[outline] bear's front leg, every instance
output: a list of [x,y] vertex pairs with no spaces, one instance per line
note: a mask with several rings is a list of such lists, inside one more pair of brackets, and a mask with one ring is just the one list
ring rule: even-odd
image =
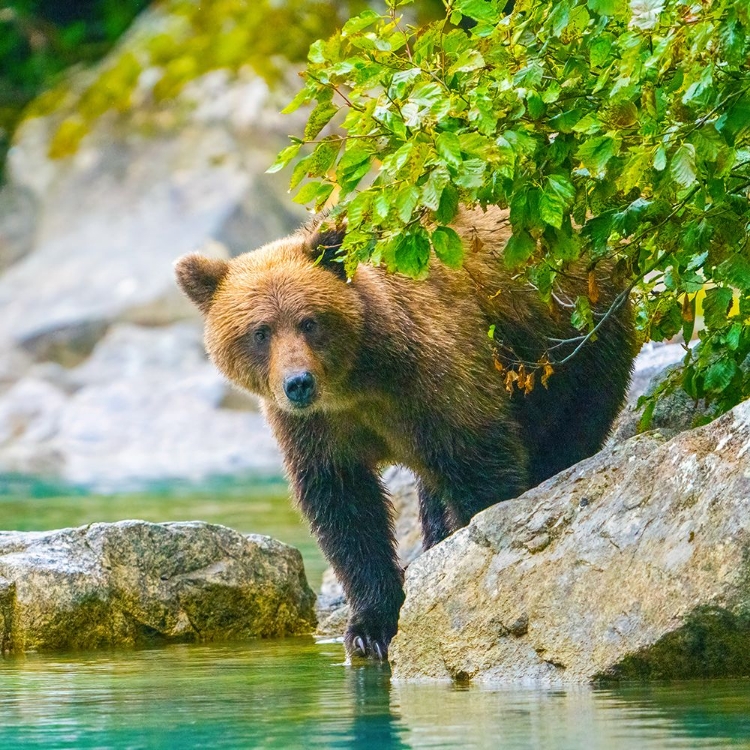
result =
[[390,502],[375,472],[370,468],[354,461],[338,463],[321,460],[290,467],[297,497],[301,507],[308,519],[322,549],[344,589],[351,613],[345,637],[346,654],[386,660],[390,641],[396,633],[399,611],[404,599],[403,586],[403,572],[398,562]]

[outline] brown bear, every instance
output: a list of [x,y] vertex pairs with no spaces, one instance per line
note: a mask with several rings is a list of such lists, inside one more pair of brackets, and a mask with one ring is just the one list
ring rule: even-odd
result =
[[[513,497],[598,450],[624,400],[634,357],[634,335],[630,304],[622,304],[604,320],[597,337],[554,373],[544,388],[539,382],[530,392],[507,391],[507,375],[497,363],[506,354],[537,363],[553,341],[578,335],[570,324],[570,301],[586,293],[591,280],[586,269],[575,267],[560,275],[553,306],[543,303],[537,291],[506,269],[501,254],[510,232],[506,211],[462,211],[453,225],[466,244],[463,267],[455,271],[434,260],[425,280],[416,281],[365,263],[347,280],[337,253],[344,235],[317,220],[290,236],[225,262],[190,254],[176,263],[178,284],[206,316],[206,346],[213,362],[230,380],[258,396],[282,451],[296,497],[344,589],[352,611],[344,641],[349,654],[385,659],[403,600],[403,575],[396,556],[391,506],[379,478],[379,466],[393,462],[411,468],[418,477],[420,513],[425,549],[437,543],[488,506]],[[619,292],[605,270],[599,270],[597,281],[599,317]]]

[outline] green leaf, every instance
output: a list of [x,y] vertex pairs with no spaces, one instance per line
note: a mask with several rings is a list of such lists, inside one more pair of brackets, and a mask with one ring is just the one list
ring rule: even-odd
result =
[[576,155],[581,161],[585,167],[589,169],[593,176],[600,177],[604,175],[607,164],[619,151],[617,140],[609,135],[587,139],[579,148]]
[[[609,35],[604,35],[591,41],[589,48],[589,56],[591,67],[599,67],[604,65],[610,60],[610,56],[614,39]],[[588,6],[591,7],[591,1]]]
[[715,287],[707,290],[703,304],[704,317],[706,324],[709,328],[720,327],[725,323],[733,301],[733,294],[731,289],[726,287]]
[[571,133],[574,127],[581,119],[582,111],[579,109],[571,109],[554,116],[548,122],[553,129],[562,133]]
[[740,321],[732,325],[725,336],[725,342],[729,351],[737,351],[740,345],[744,327]]
[[545,106],[543,101],[539,94],[531,91],[527,97],[526,104],[529,115],[533,120],[538,120],[543,114],[545,110]]
[[574,201],[576,194],[575,188],[569,178],[564,174],[554,174],[548,176],[546,182],[546,191],[551,192],[558,196],[563,202],[566,207],[569,207]]
[[435,214],[436,221],[441,224],[448,224],[454,219],[457,213],[459,204],[459,197],[458,192],[453,185],[447,184],[441,195],[439,206]]
[[305,140],[310,140],[315,139],[320,132],[328,123],[337,112],[339,108],[330,102],[324,101],[317,104],[310,115],[304,133]]
[[462,163],[460,142],[458,137],[455,133],[449,132],[444,132],[439,134],[436,140],[436,148],[438,153],[448,166],[459,167]]
[[450,67],[449,72],[451,74],[458,72],[470,72],[485,67],[486,63],[481,53],[475,49],[467,49],[457,59],[455,63]]
[[565,207],[561,198],[555,193],[551,191],[546,191],[541,194],[539,202],[539,207],[541,219],[546,223],[559,229],[562,225],[562,222],[565,211]]
[[364,173],[368,172],[372,157],[372,153],[369,147],[365,146],[360,142],[353,142],[353,145],[348,146],[338,163],[336,172],[337,180],[341,183],[350,182],[355,174],[361,171],[364,165],[366,167]]
[[383,222],[387,217],[389,213],[391,205],[389,197],[390,193],[383,191],[376,194],[373,200],[373,216],[376,222]]
[[512,235],[507,242],[504,251],[504,260],[507,267],[512,268],[520,266],[531,258],[536,249],[536,242],[527,231],[521,231]]
[[302,186],[296,195],[293,199],[295,203],[306,204],[316,199],[323,194],[327,198],[330,194],[333,187],[330,183],[323,183],[315,181],[311,181]]
[[281,114],[290,114],[299,109],[299,107],[310,102],[313,98],[313,93],[306,87],[299,91],[288,105],[281,110]]
[[288,165],[297,155],[303,143],[295,143],[281,150],[274,162],[266,171],[266,173],[276,173]]
[[501,14],[501,10],[497,0],[455,0],[454,8],[463,15],[474,19],[492,24],[496,24],[499,20]]
[[695,147],[689,143],[683,143],[674,154],[671,161],[670,172],[672,177],[677,184],[685,188],[692,186],[696,181]]
[[436,167],[430,174],[427,181],[422,188],[422,205],[434,211],[438,210],[443,191],[450,179],[448,171],[441,167]]
[[469,189],[482,187],[484,176],[487,166],[487,162],[483,159],[472,158],[464,160],[461,165],[455,180],[457,186]]
[[348,205],[346,211],[347,220],[349,224],[349,228],[355,227],[359,227],[363,221],[372,204],[373,197],[371,192],[365,191],[358,194]]
[[707,390],[721,393],[730,385],[738,370],[736,363],[732,360],[728,359],[721,359],[710,366],[707,371],[704,381],[704,388]]
[[371,9],[366,9],[360,14],[349,19],[344,25],[341,30],[342,36],[349,36],[357,33],[377,22],[380,18],[380,15]]
[[309,166],[311,162],[312,155],[303,158],[298,161],[293,170],[290,180],[290,190],[296,188],[307,175]]
[[326,140],[318,144],[310,156],[308,162],[308,173],[312,176],[325,176],[334,164],[339,152],[341,143],[337,138],[333,140]]
[[395,204],[399,218],[405,223],[411,219],[413,212],[419,201],[420,193],[418,188],[413,185],[408,185],[400,189],[396,197]]
[[420,278],[426,273],[429,262],[430,252],[430,242],[424,229],[420,227],[414,234],[403,235],[397,242],[394,257],[397,270],[414,278]]
[[637,428],[637,433],[642,433],[648,430],[651,425],[656,404],[656,399],[652,398],[648,402],[639,420]]
[[653,167],[658,171],[662,171],[666,168],[667,162],[667,156],[664,147],[660,145],[656,150],[654,155],[653,162]]
[[455,230],[449,227],[443,226],[439,226],[432,234],[432,243],[436,254],[441,261],[451,268],[457,268],[461,266],[464,253],[463,242]]
[[577,330],[581,330],[593,327],[593,313],[591,309],[589,299],[584,296],[577,296],[573,313],[571,316],[571,323]]
[[606,16],[612,16],[622,12],[623,7],[626,3],[621,0],[587,0],[587,7],[594,12]]

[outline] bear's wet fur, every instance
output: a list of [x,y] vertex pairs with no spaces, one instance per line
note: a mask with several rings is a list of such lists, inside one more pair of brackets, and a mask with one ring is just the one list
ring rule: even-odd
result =
[[[569,323],[571,301],[587,292],[590,281],[587,269],[574,266],[558,276],[554,306],[543,304],[538,292],[506,269],[501,252],[511,232],[506,211],[462,211],[453,225],[466,245],[463,267],[454,271],[434,260],[426,280],[415,281],[363,263],[348,282],[335,255],[343,235],[316,221],[291,236],[225,262],[190,254],[176,263],[179,285],[206,315],[206,345],[213,362],[230,380],[260,397],[267,418],[280,445],[297,500],[343,586],[352,611],[344,641],[348,653],[385,659],[403,600],[403,574],[397,559],[390,502],[379,478],[379,467],[390,462],[405,465],[417,474],[424,545],[427,549],[470,521],[478,511],[519,494],[600,449],[624,400],[635,354],[631,307],[625,302],[606,318],[596,338],[553,374],[546,389],[538,381],[531,392],[509,394],[495,357],[510,352],[520,359],[536,363],[554,340],[579,336]],[[602,266],[597,270],[598,316],[605,312],[620,291]]]

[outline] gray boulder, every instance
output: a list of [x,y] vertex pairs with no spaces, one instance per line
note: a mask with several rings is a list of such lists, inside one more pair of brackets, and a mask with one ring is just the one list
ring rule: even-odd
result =
[[[643,347],[636,360],[635,367],[627,402],[612,428],[612,432],[607,444],[611,446],[638,434],[643,411],[636,406],[640,395],[651,395],[685,357],[685,350],[682,344],[661,344],[649,343]],[[681,388],[668,395],[662,396],[656,404],[649,425],[649,429],[659,429],[662,433],[673,435],[693,427],[701,421],[708,421],[712,418],[711,411],[703,401],[695,401]]]
[[406,599],[390,654],[395,680],[425,679],[562,683],[618,678],[670,679],[750,675],[750,469],[750,402],[745,402],[709,425],[668,438],[652,431],[600,452],[517,498],[480,512],[468,526],[414,561],[406,572]]
[[0,645],[4,651],[41,651],[129,646],[151,641],[206,641],[255,637],[272,637],[309,633],[315,627],[314,596],[306,581],[301,555],[293,548],[265,536],[241,534],[226,527],[197,522],[156,524],[134,520],[47,532],[0,532]]
[[0,185],[0,272],[25,256],[33,247],[36,223],[38,219],[36,201],[32,192],[25,188],[11,184]]

